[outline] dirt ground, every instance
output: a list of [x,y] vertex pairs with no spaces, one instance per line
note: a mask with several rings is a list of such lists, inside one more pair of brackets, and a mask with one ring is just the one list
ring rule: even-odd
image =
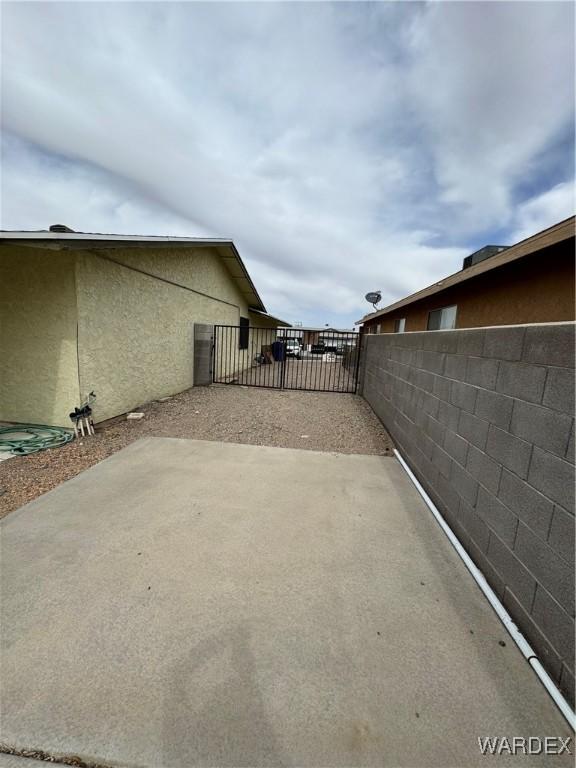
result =
[[22,457],[15,457],[0,463],[0,517],[21,506],[116,452],[143,436],[176,437],[347,453],[391,455],[393,446],[389,436],[366,402],[361,397],[350,394],[285,391],[225,385],[192,388],[163,402],[156,401],[134,409],[146,413],[140,421],[127,421],[125,415],[98,425],[94,437],[80,439],[61,447]]

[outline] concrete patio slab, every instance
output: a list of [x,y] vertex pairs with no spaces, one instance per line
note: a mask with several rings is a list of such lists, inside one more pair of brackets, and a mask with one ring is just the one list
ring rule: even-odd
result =
[[[565,722],[511,641],[395,459],[176,439],[148,438],[137,442],[2,520],[2,625],[1,740],[17,747],[75,755],[103,765],[168,767],[217,766],[485,766],[477,737],[569,736]],[[503,755],[497,765],[544,765],[542,758]],[[572,765],[571,756],[548,758],[554,766]]]
[[43,766],[46,768],[51,764],[45,761],[8,754],[0,753],[0,768],[37,768]]

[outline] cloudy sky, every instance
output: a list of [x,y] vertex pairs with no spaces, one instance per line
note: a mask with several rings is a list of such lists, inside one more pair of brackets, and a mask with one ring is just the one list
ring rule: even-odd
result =
[[292,321],[349,327],[370,308],[363,298],[368,290],[382,289],[384,305],[460,268],[462,257],[487,243],[510,244],[574,213],[574,6],[570,2],[180,3],[2,2],[2,229],[39,229],[58,222],[82,231],[233,237],[270,312]]

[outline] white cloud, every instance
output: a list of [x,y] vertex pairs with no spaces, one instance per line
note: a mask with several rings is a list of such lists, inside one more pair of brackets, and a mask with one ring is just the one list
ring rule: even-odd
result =
[[576,207],[574,184],[570,182],[566,182],[557,185],[538,196],[533,198],[518,208],[514,223],[515,227],[512,241],[517,242],[549,227],[562,220],[574,215]]
[[531,161],[557,138],[563,127],[573,121],[574,109],[573,95],[574,7],[570,4],[555,2],[518,3],[504,2],[491,3],[451,3],[449,13],[441,2],[429,5],[426,14],[417,17],[413,25],[410,46],[415,55],[409,81],[414,98],[416,118],[421,121],[434,159],[434,168],[443,202],[460,205],[461,224],[464,228],[506,226],[513,215],[513,187],[531,173]]
[[[4,135],[3,140],[3,163],[2,208],[5,218],[5,227],[13,229],[46,229],[50,224],[63,223],[79,231],[152,235],[172,234],[178,236],[189,236],[191,223],[143,196],[134,186],[94,167],[59,157],[47,156],[11,136]],[[210,232],[193,225],[194,235],[211,236]]]
[[[377,3],[373,4],[63,3],[9,3],[3,5],[3,121],[11,136],[5,148],[2,219],[5,228],[40,228],[56,221],[86,230],[233,236],[270,310],[291,320],[348,325],[365,310],[363,293],[379,287],[389,302],[458,269],[470,246],[491,229],[513,233],[564,212],[566,195],[546,190],[561,183],[570,190],[569,177],[549,179],[547,154],[573,120],[573,7],[566,3]],[[536,192],[517,209],[515,189],[529,177]]]

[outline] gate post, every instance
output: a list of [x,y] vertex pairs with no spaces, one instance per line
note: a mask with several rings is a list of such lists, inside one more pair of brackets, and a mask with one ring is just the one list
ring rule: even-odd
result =
[[357,346],[357,356],[355,368],[355,376],[356,380],[355,393],[361,396],[363,395],[365,373],[364,356],[366,352],[366,333],[359,333],[359,336]]
[[212,325],[198,323],[194,323],[193,362],[193,385],[198,386],[207,385],[212,383],[212,363],[213,351],[214,329]]
[[280,382],[280,389],[283,390],[285,382],[285,369],[287,356],[286,355],[286,343],[284,340],[282,350],[283,348],[281,361]]

